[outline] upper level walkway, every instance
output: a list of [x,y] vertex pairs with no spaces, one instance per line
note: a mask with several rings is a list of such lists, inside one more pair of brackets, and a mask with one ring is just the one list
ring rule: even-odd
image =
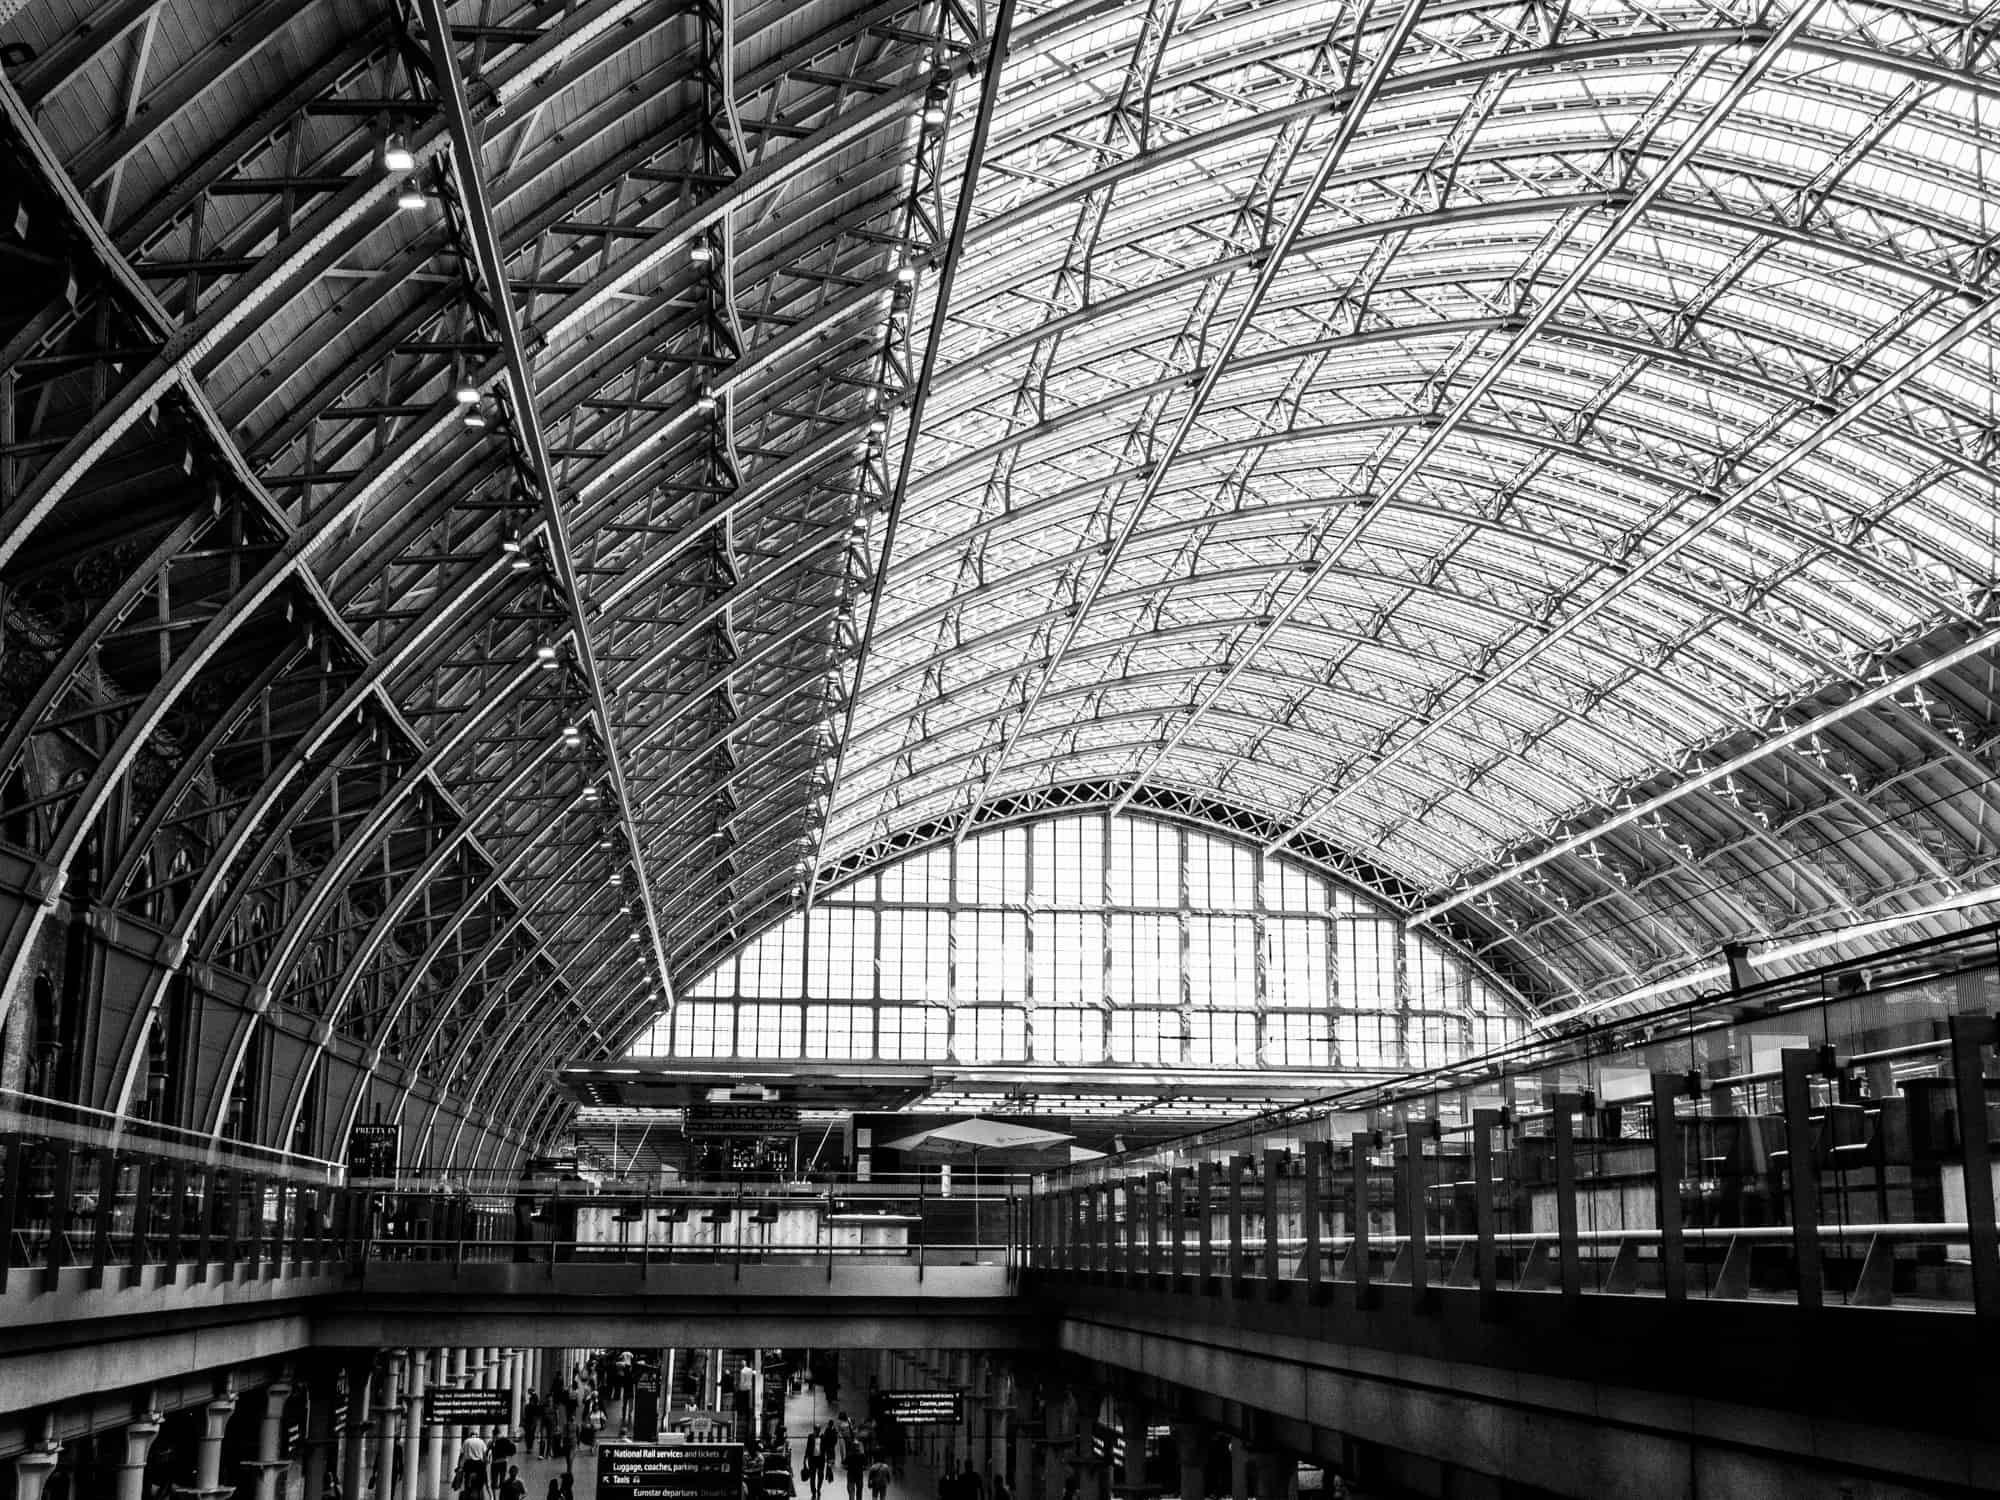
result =
[[1089,1360],[1220,1399],[1250,1392],[1300,1423],[1367,1409],[1417,1452],[1504,1408],[1591,1433],[1729,1432],[1821,1462],[1819,1426],[1830,1421],[1900,1454],[1891,1470],[2000,1490],[2000,1459],[1984,1435],[2000,1386],[1987,1354],[2000,1327],[2000,1232],[1995,1223],[2000,954],[1989,931],[1712,999],[1665,1016],[1580,1030],[1448,1072],[1374,1087],[1021,1183],[940,1197],[935,1179],[610,1192],[579,1183],[346,1185],[281,1163],[14,1123],[0,1174],[0,1402],[315,1345],[629,1342],[628,1332],[669,1317],[720,1343],[983,1347],[1056,1342]]

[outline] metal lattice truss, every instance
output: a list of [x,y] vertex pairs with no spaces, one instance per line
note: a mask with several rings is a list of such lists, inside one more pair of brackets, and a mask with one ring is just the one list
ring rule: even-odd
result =
[[826,844],[837,876],[926,828],[947,837],[1087,786],[1117,806],[1228,802],[1252,811],[1268,846],[1322,857],[1427,919],[1462,919],[1543,969],[1554,992],[1612,993],[1713,954],[1720,943],[1930,909],[1991,880],[1996,250],[1994,17],[1949,5],[1229,4],[1137,0],[1113,8],[1030,4],[1017,23],[921,421]]
[[60,925],[98,911],[145,960],[94,1092],[121,1110],[144,1093],[148,1038],[189,985],[236,1021],[203,1023],[206,1068],[186,1123],[335,1148],[364,1106],[391,1108],[428,1156],[536,1139],[569,1104],[550,1088],[550,1059],[611,1051],[668,998],[679,952],[750,932],[748,914],[796,885],[822,822],[828,755],[876,562],[869,526],[887,499],[878,412],[908,388],[915,268],[945,233],[944,131],[921,117],[983,59],[984,36],[953,0],[526,4],[79,0],[7,8],[5,322],[0,324],[0,568],[8,877],[22,892],[0,946],[10,998],[23,998]]
[[1145,806],[1253,833],[1528,967],[1551,997],[1615,994],[1739,939],[1942,908],[1992,879],[1996,241],[1994,20],[1954,5],[1725,5],[865,0],[37,0],[0,20],[0,256],[0,1015],[84,926],[109,956],[90,1103],[129,1108],[166,1017],[201,1031],[186,1124],[333,1149],[366,1106],[392,1109],[435,1157],[518,1150],[565,1116],[549,1061],[611,1054],[689,978],[831,881],[921,841],[1070,805]]

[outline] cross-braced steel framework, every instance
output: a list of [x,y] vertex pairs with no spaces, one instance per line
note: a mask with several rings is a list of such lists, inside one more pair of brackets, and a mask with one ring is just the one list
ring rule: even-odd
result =
[[827,842],[832,875],[869,867],[924,828],[949,837],[1086,789],[1117,807],[1232,802],[1267,848],[1314,854],[1425,920],[1461,920],[1541,969],[1553,993],[1618,994],[1743,941],[1950,906],[1991,883],[1995,242],[1992,17],[1968,10],[1869,5],[1134,4],[1024,9],[974,190],[963,272],[952,295]]
[[1065,807],[1147,809],[1224,828],[1311,861],[1503,961],[1559,1004],[1639,990],[1735,941],[1892,918],[1940,925],[1994,880],[1996,160],[1994,18],[1961,5],[1113,0],[402,0],[41,0],[0,20],[0,253],[0,1002],[6,1087],[331,1155],[363,1115],[394,1116],[429,1157],[503,1163],[567,1117],[549,1062],[614,1053],[689,980],[831,883],[924,844]]

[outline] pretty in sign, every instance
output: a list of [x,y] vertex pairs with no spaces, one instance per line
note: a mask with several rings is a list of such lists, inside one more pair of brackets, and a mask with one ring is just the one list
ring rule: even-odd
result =
[[744,1460],[741,1444],[649,1444],[602,1442],[598,1443],[596,1500],[742,1500]]

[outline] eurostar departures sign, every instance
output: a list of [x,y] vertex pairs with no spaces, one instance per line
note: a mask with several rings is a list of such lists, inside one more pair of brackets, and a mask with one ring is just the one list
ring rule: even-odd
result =
[[884,1411],[902,1425],[955,1425],[962,1422],[962,1393],[956,1390],[901,1390],[882,1393],[880,1398]]
[[596,1500],[742,1500],[744,1457],[741,1444],[682,1444],[658,1445],[600,1441],[597,1448],[597,1477]]
[[424,1420],[428,1423],[481,1426],[509,1423],[511,1416],[511,1388],[490,1389],[445,1387],[430,1387],[423,1392]]

